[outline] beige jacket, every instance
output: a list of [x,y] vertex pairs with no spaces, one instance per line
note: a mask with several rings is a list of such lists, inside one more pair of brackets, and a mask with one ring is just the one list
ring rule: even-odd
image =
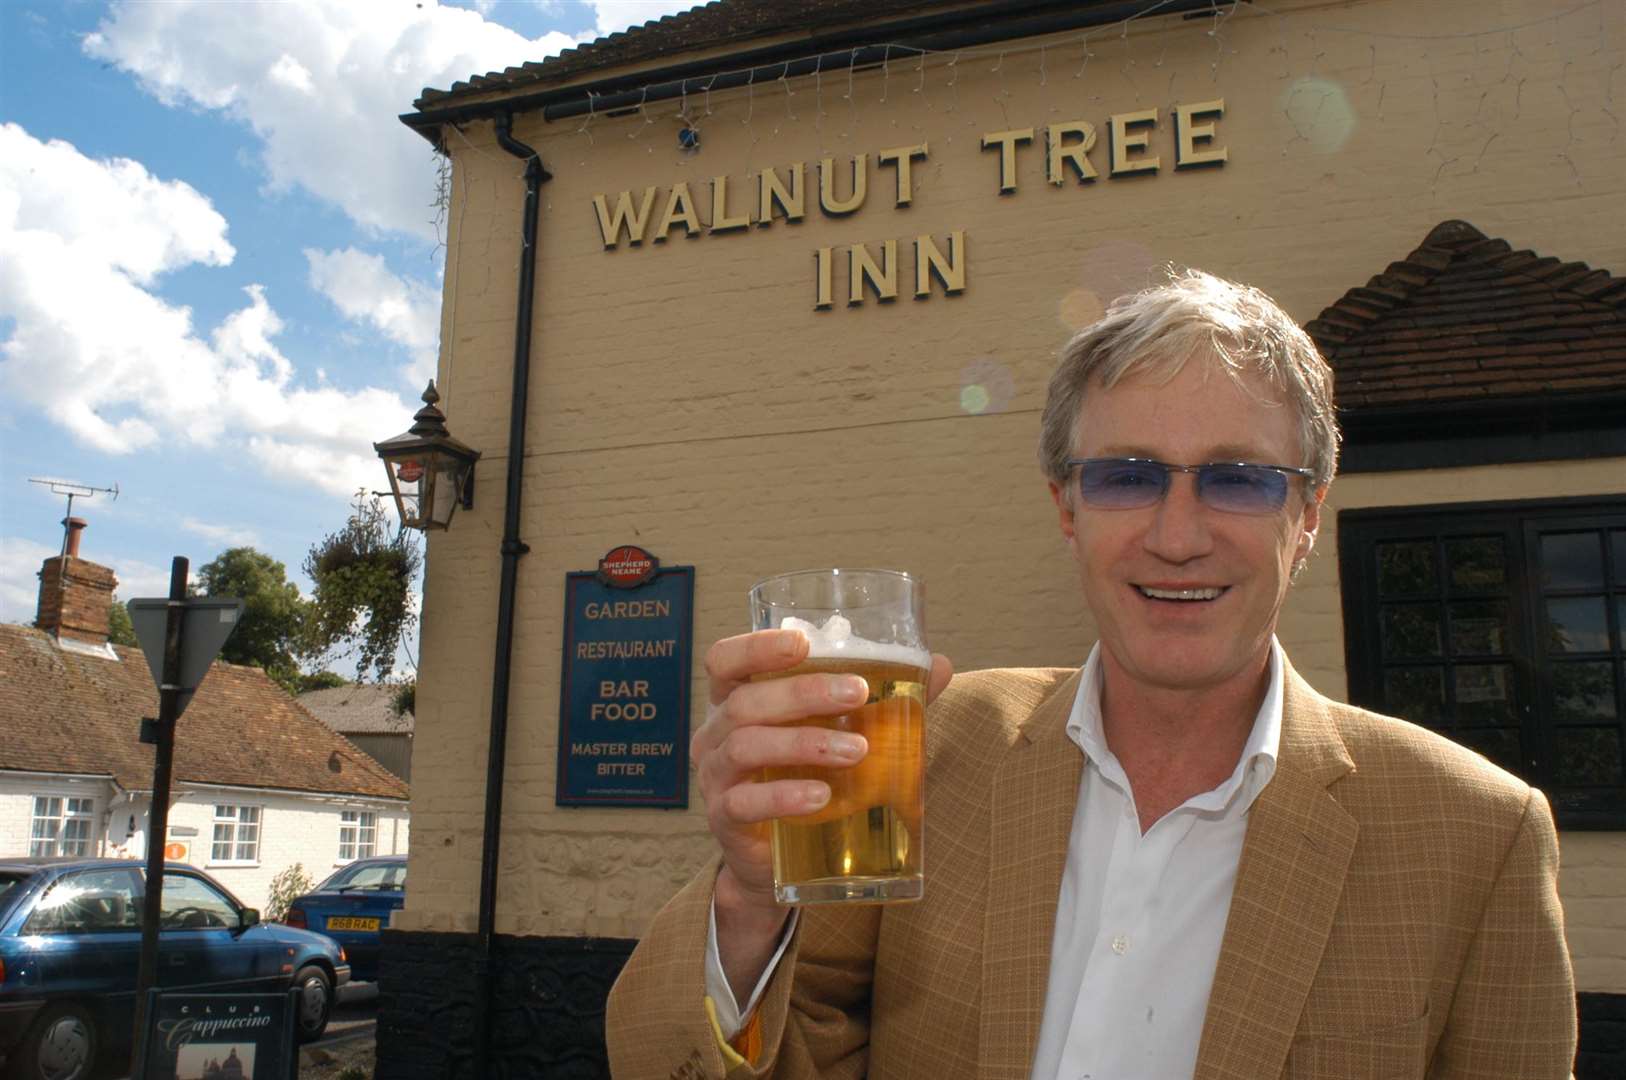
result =
[[[1457,745],[1419,728],[1324,699],[1288,669],[1278,769],[1252,809],[1193,1080],[1563,1080],[1569,1073],[1576,1041],[1575,1001],[1557,890],[1558,846],[1548,806],[1541,794]],[[1084,759],[1065,733],[1079,671],[1027,669],[961,674],[928,712],[926,899],[906,906],[807,909],[761,1004],[764,1048],[756,1069],[727,1070],[704,1011],[704,961],[714,864],[667,903],[632,956],[610,996],[606,1030],[616,1080],[716,1077],[1028,1080],[1042,1013],[1057,899]]]

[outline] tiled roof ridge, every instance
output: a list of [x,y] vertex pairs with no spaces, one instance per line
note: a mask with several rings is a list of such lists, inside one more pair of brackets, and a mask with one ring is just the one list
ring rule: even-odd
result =
[[1626,312],[1626,280],[1582,262],[1565,263],[1556,258],[1539,256],[1530,249],[1515,250],[1504,239],[1490,238],[1466,220],[1452,219],[1437,224],[1413,252],[1368,280],[1364,286],[1352,288],[1303,327],[1325,352],[1348,341],[1392,311],[1404,305],[1455,261],[1476,262],[1491,270],[1499,270],[1532,283],[1543,282],[1556,290],[1571,293],[1580,301],[1602,302]]

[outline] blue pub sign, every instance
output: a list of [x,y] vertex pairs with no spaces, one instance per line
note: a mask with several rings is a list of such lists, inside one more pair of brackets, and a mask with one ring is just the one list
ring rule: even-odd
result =
[[688,740],[692,643],[693,567],[661,567],[655,557],[640,547],[625,544],[606,553],[597,570],[567,573],[556,806],[688,807]]

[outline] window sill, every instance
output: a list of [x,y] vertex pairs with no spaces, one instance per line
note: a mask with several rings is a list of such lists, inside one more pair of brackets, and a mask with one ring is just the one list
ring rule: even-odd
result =
[[258,868],[261,864],[257,861],[207,861],[204,865],[204,869]]

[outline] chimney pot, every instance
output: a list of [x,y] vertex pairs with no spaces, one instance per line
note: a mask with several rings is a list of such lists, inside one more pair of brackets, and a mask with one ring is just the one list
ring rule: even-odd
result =
[[71,558],[78,558],[82,531],[87,527],[88,522],[84,519],[76,517],[67,517],[62,522],[67,529],[66,548],[66,555]]

